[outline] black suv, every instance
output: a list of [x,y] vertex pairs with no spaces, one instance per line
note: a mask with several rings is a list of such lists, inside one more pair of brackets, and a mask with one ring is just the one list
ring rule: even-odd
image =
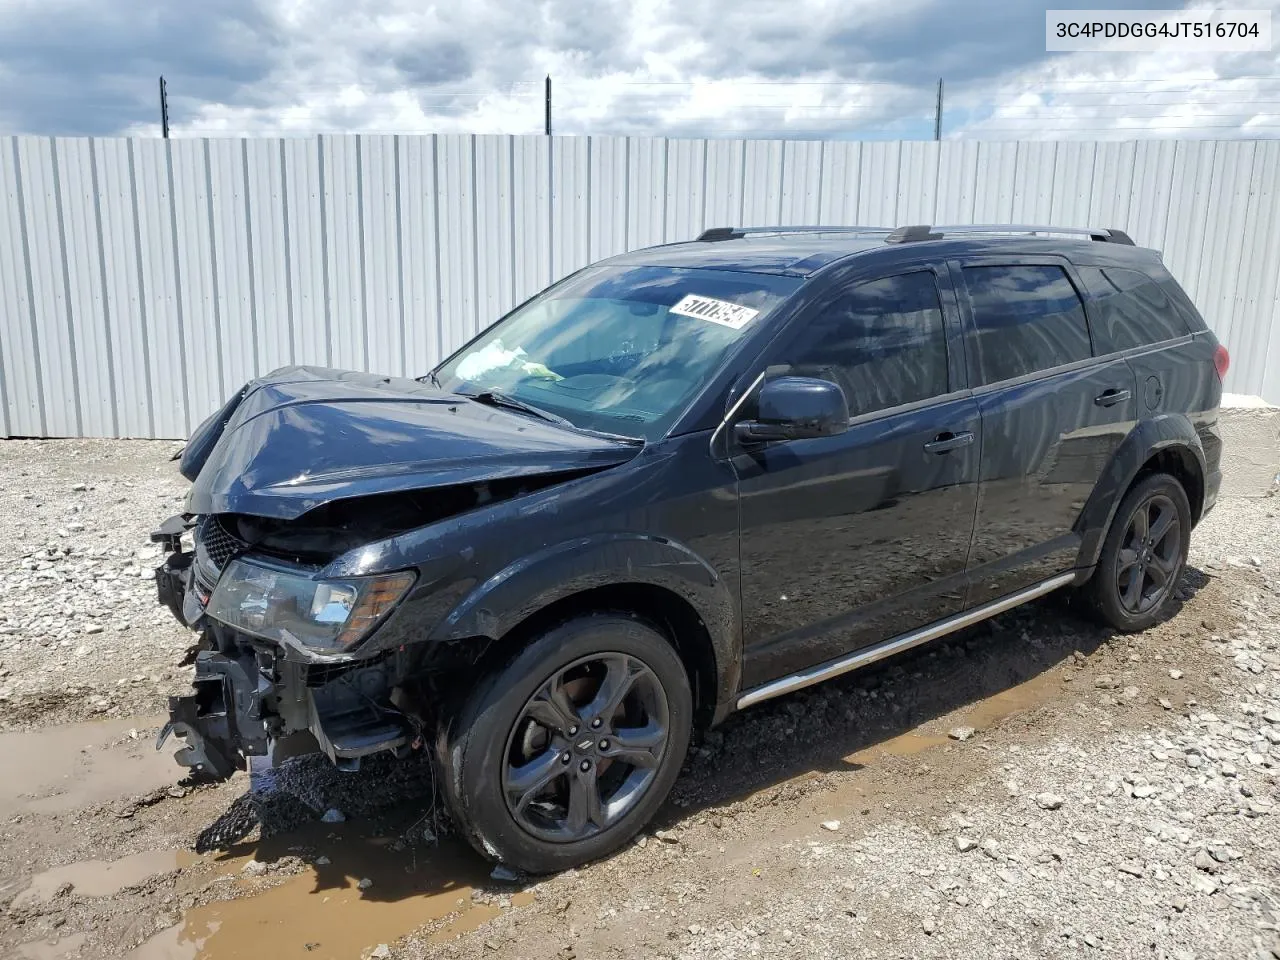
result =
[[186,510],[155,533],[172,553],[158,572],[159,598],[200,635],[193,696],[172,699],[170,731],[186,740],[176,759],[206,776],[225,779],[249,757],[309,747],[349,770],[373,753],[432,750],[457,826],[484,855],[529,872],[555,871],[611,852],[641,829],[662,803],[681,767],[692,734],[745,707],[875,662],[1062,587],[1075,587],[1114,629],[1139,631],[1169,613],[1194,526],[1215,501],[1221,473],[1217,413],[1228,356],[1156,254],[1114,229],[918,227],[714,229],[691,241],[633,252],[580,270],[517,308],[418,381],[297,366],[249,383],[190,437],[180,467],[193,484]]

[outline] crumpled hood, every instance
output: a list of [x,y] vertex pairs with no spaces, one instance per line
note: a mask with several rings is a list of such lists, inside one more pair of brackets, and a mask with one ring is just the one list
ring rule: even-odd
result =
[[192,434],[182,457],[181,472],[194,481],[186,509],[197,514],[233,512],[291,520],[330,501],[381,493],[498,479],[605,467],[629,460],[639,452],[640,446],[582,433],[519,413],[485,406],[414,380],[311,367],[289,367],[249,383]]

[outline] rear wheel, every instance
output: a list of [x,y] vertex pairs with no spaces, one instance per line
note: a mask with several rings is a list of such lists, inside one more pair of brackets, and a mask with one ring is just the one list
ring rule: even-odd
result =
[[684,667],[668,640],[651,626],[624,615],[602,614],[573,619],[536,639],[509,664],[493,673],[471,696],[440,743],[445,792],[460,828],[480,853],[529,873],[554,872],[606,855],[624,844],[651,818],[666,797],[683,763],[691,731],[692,697]]
[[1171,611],[1174,595],[1185,565],[1189,543],[1190,509],[1186,494],[1180,483],[1169,474],[1157,473],[1146,476],[1127,493],[1117,511],[1103,546],[1098,565],[1087,587],[1094,608],[1105,622],[1122,631],[1142,630],[1165,618]]

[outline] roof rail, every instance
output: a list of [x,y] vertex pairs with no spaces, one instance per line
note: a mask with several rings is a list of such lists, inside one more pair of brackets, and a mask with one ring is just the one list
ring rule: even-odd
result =
[[753,235],[777,235],[839,233],[886,233],[892,229],[887,227],[861,226],[837,226],[803,225],[797,226],[716,227],[707,228],[695,239],[699,241],[717,241],[735,239]]
[[911,225],[897,228],[889,233],[885,242],[890,243],[902,243],[941,239],[943,234],[934,231],[930,225]]
[[1086,236],[1095,241],[1116,243],[1133,246],[1134,242],[1124,231],[1114,228],[1081,228],[1033,225],[970,224],[945,226],[917,225],[898,227],[885,238],[888,243],[900,243],[939,239],[949,235],[981,235],[1020,234],[1034,235],[1041,234],[1076,235]]

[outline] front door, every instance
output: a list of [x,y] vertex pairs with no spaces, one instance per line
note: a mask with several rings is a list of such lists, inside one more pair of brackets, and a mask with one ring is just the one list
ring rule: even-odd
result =
[[739,478],[745,689],[778,678],[962,610],[966,561],[974,517],[980,433],[977,405],[963,388],[957,353],[959,328],[947,275],[928,268],[844,287],[796,322],[770,356],[766,376],[795,375],[819,377],[840,384],[850,404],[850,430],[835,437],[771,443],[750,448],[731,446],[732,462]]

